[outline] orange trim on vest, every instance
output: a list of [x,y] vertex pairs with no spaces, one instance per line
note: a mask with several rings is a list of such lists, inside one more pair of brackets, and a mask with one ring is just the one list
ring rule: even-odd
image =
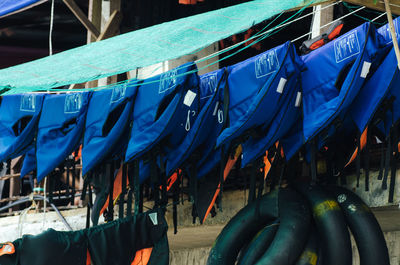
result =
[[[117,175],[114,181],[113,194],[113,203],[115,203],[116,199],[119,197],[122,192],[122,182],[123,164],[121,164],[121,166],[118,171]],[[100,215],[104,213],[104,211],[108,208],[109,202],[109,197],[108,195],[107,199],[100,212]],[[127,176],[127,185],[129,184],[129,180]],[[128,168],[127,171],[128,173]]]
[[[368,127],[367,127],[362,134],[360,138],[360,145],[362,151],[365,146],[367,141],[367,135]],[[354,161],[357,156],[358,152],[358,147],[356,147],[355,150],[352,155],[350,159],[345,166],[346,167]]]
[[[266,151],[266,153],[264,157],[264,178],[265,180],[271,168],[271,163],[268,158],[268,151]],[[273,161],[274,158],[270,159]]]
[[87,250],[87,254],[86,265],[91,265],[91,258],[90,253],[88,248]]
[[10,255],[15,253],[15,248],[13,244],[9,242],[5,243],[0,244],[0,256],[6,255]]
[[[176,172],[174,173],[168,178],[167,183],[167,191],[168,191],[172,188],[173,184],[177,181],[178,177],[178,173]],[[178,169],[179,174],[181,174],[181,169]],[[160,190],[162,190],[162,186],[160,186]]]
[[138,250],[135,255],[135,257],[131,265],[144,265],[148,264],[149,261],[151,256],[152,250],[154,248],[146,248],[144,249]]
[[[229,158],[229,159],[226,164],[224,171],[224,181],[225,181],[230,172],[241,154],[242,154],[242,147],[240,144],[237,148],[235,153],[234,158]],[[221,183],[219,183],[215,193],[211,202],[209,206],[203,219],[203,224],[204,222],[211,211],[212,208],[218,196],[220,191]]]
[[75,152],[72,152],[72,154],[75,158],[75,162],[76,161],[77,161],[81,158],[82,154],[82,145],[80,145],[79,148],[78,153],[76,157],[75,156]]

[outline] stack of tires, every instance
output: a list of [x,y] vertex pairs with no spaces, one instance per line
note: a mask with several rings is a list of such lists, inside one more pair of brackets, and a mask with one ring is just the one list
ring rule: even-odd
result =
[[313,185],[300,185],[293,188],[280,189],[267,194],[248,205],[236,214],[224,228],[216,240],[211,250],[207,264],[212,265],[216,264],[277,265],[309,265],[348,265],[352,264],[352,250],[350,238],[350,231],[353,236],[358,248],[361,265],[390,265],[387,246],[381,229],[376,219],[368,207],[359,197],[349,190],[339,187],[324,187]]

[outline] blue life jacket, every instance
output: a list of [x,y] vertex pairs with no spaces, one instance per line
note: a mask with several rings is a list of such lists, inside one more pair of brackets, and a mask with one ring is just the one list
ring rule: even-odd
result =
[[190,166],[196,167],[196,171],[201,170],[204,175],[205,171],[200,169],[210,163],[209,167],[213,167],[220,161],[220,154],[218,158],[219,149],[214,149],[217,138],[222,129],[224,120],[223,113],[223,94],[226,82],[227,73],[225,68],[200,76],[200,101],[201,109],[194,123],[181,144],[174,150],[167,154],[166,160],[167,160],[166,168],[167,176],[171,175],[177,168],[184,164],[188,167],[188,159],[192,158],[193,160]]
[[[144,80],[138,90],[133,111],[133,120],[129,142],[126,152],[125,161],[128,162],[138,158],[143,159],[143,155],[151,154],[148,151],[155,151],[150,155],[157,156],[163,154],[167,154],[176,148],[182,141],[187,133],[191,128],[198,114],[199,104],[198,77],[196,73],[196,65],[192,63],[188,63],[179,67],[157,76]],[[165,158],[162,156],[157,158],[159,166],[165,163]],[[141,175],[141,182],[148,176]],[[157,146],[157,150],[153,149]]]
[[303,100],[303,127],[304,141],[307,142],[318,135],[318,147],[322,146],[326,139],[335,132],[335,121],[344,120],[347,111],[362,87],[371,67],[376,63],[375,58],[379,48],[380,44],[379,40],[376,35],[376,31],[373,25],[369,23],[365,23],[349,32],[320,48],[302,57],[307,69],[302,74]]
[[31,148],[36,134],[37,126],[41,111],[44,94],[21,94],[19,95],[6,95],[1,98],[0,113],[0,161],[4,162],[8,160],[19,156]]
[[[385,45],[389,46],[390,51],[382,63],[380,67],[368,83],[368,90],[364,93],[369,93],[379,98],[379,107],[375,107],[374,113],[377,112],[374,123],[379,130],[386,136],[388,135],[393,124],[397,123],[400,118],[400,74],[397,65],[397,61],[394,50],[388,23],[377,30],[382,37]],[[396,18],[393,22],[397,39],[400,37],[399,28],[400,18]],[[371,90],[372,86],[384,87],[380,91],[379,89]],[[372,97],[368,100],[375,101]],[[383,93],[378,93],[383,90]]]
[[132,81],[129,83],[116,85],[111,89],[106,89],[93,92],[89,103],[87,112],[82,153],[82,163],[83,165],[82,174],[85,175],[106,159],[114,159],[119,158],[123,159],[124,151],[127,145],[129,130],[129,125],[131,121],[132,111],[137,90],[137,85],[138,81]]
[[230,146],[232,141],[237,140],[232,146],[234,146],[250,137],[254,130],[268,125],[279,110],[291,90],[286,88],[286,84],[292,77],[296,78],[297,68],[295,65],[294,48],[290,41],[282,45],[239,63],[228,68],[229,74],[228,78],[229,92],[229,125],[220,135],[217,140],[217,147],[222,145],[226,146]]
[[[260,130],[263,132],[260,137],[252,137],[243,143],[242,144],[243,153],[242,162],[242,168],[264,155],[266,150],[267,150],[279,140],[288,134],[288,133],[295,124],[301,121],[301,106],[300,102],[301,96],[301,85],[300,80],[301,62],[294,49],[293,49],[291,53],[292,60],[286,60],[287,63],[291,63],[295,65],[295,71],[292,75],[287,77],[287,81],[285,88],[288,92],[284,101],[280,108],[279,112],[276,114],[271,123],[265,126]],[[290,157],[286,158],[290,160]]]
[[31,172],[35,170],[36,170],[36,150],[34,146],[26,152],[23,161],[20,173],[20,178],[22,178],[24,177]]
[[76,150],[81,142],[85,125],[85,121],[91,92],[76,93],[72,93],[55,95],[47,95],[44,100],[43,105],[43,110],[39,122],[36,149],[37,171],[37,179],[40,181],[53,170],[58,166],[75,150]]

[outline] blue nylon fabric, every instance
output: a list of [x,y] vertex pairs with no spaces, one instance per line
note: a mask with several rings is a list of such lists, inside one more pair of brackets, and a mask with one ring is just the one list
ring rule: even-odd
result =
[[399,72],[397,66],[397,61],[393,47],[390,51],[387,55],[380,66],[363,87],[351,107],[350,113],[359,131],[363,132],[372,119],[374,114],[378,109],[380,104],[390,94],[389,91],[393,89],[397,89],[400,83],[398,83],[399,77],[398,78]]
[[37,178],[39,182],[55,168],[61,163],[78,147],[81,142],[85,125],[86,115],[90,98],[91,92],[83,92],[81,93],[74,93],[55,95],[48,95],[44,98],[42,115],[39,120],[36,151],[37,169]]
[[[398,122],[400,118],[400,75],[399,71],[397,67],[397,62],[395,56],[392,48],[388,56],[392,57],[386,60],[390,60],[393,65],[393,69],[388,73],[392,73],[395,70],[394,74],[387,92],[386,99],[394,99],[393,104],[393,109],[388,111],[385,116],[384,120],[378,124],[377,128],[386,136],[388,135],[393,124]],[[386,25],[378,29],[378,31],[383,37],[387,45],[393,47],[392,41],[388,23]],[[400,36],[399,32],[400,32],[399,28],[400,18],[397,18],[393,21],[397,38],[399,40]],[[389,80],[391,75],[387,74]],[[393,59],[396,61],[394,64]]]
[[[0,108],[0,161],[4,162],[8,160],[16,157],[22,154],[31,147],[35,136],[42,106],[42,103],[44,95],[26,94],[20,94],[18,95],[11,95],[2,97]],[[21,124],[30,117],[25,126],[21,127]],[[15,132],[13,129],[14,126]]]
[[[384,57],[382,62],[370,78],[366,81],[364,86],[361,89],[357,97],[354,101],[349,111],[352,119],[356,125],[359,132],[363,132],[368,124],[370,123],[382,102],[390,96],[392,90],[396,93],[398,85],[399,73],[397,66],[397,61],[392,43],[392,40],[388,23],[378,29],[377,28],[382,46],[386,46],[381,49]],[[399,36],[398,29],[399,17],[393,21],[394,23],[396,35]],[[388,122],[387,128],[390,128],[392,122]],[[387,130],[385,134],[389,133]]]
[[[117,85],[110,89],[97,91],[92,94],[88,107],[86,118],[84,137],[82,152],[82,174],[85,175],[96,166],[106,159],[123,158],[124,152],[127,145],[129,130],[134,102],[137,90],[137,81],[133,81],[127,84]],[[110,130],[105,132],[107,119],[114,121],[112,128],[107,128]],[[114,113],[117,109],[121,112]]]
[[[304,140],[307,142],[324,130],[328,133],[318,140],[319,147],[324,140],[332,131],[328,126],[338,117],[343,118],[342,116],[356,97],[365,80],[361,75],[364,62],[374,63],[374,59],[379,47],[379,42],[376,36],[376,29],[369,23],[365,23],[322,47],[302,57],[308,70],[302,73],[303,99],[303,115],[304,113],[303,126]],[[344,82],[339,89],[335,87],[335,83],[341,71],[354,60],[354,62],[345,76]]]
[[[192,166],[197,167],[211,151],[215,152],[214,148],[218,134],[221,132],[223,124],[223,93],[226,82],[226,69],[221,69],[216,71],[200,76],[200,100],[201,110],[191,129],[186,136],[181,144],[166,156],[167,162],[166,168],[167,176],[171,175],[175,170],[179,167],[195,152],[194,162]],[[211,160],[207,163],[213,163]]]
[[239,63],[228,68],[229,76],[228,75],[229,95],[229,126],[220,135],[217,140],[217,147],[222,145],[229,146],[231,142],[246,133],[247,130],[269,123],[278,111],[289,90],[283,90],[283,94],[276,91],[281,77],[289,78],[295,71],[293,64],[285,64],[293,49],[289,41],[275,48],[265,52]]
[[36,170],[36,154],[35,147],[33,147],[26,152],[21,169],[20,176],[20,178],[22,178],[32,171]]
[[4,16],[11,13],[15,12],[19,10],[30,6],[31,5],[37,4],[39,2],[43,2],[43,0],[2,0],[0,3],[0,17]]
[[[140,157],[152,149],[155,145],[159,143],[167,137],[168,145],[164,140],[162,146],[163,152],[167,153],[181,143],[188,130],[186,126],[190,128],[197,116],[199,105],[198,77],[195,73],[183,76],[179,74],[197,69],[194,63],[188,63],[179,67],[157,76],[145,80],[145,85],[139,87],[135,102],[133,113],[133,120],[131,134],[126,152],[125,161],[128,162]],[[194,93],[195,97],[189,106],[184,104],[185,98],[188,94]]]
[[[265,126],[262,129],[264,135],[260,138],[253,137],[243,143],[242,146],[243,150],[242,167],[244,167],[264,155],[266,150],[267,150],[277,141],[282,137],[286,135],[295,124],[295,123],[299,121],[301,116],[301,105],[296,105],[296,102],[301,95],[300,76],[302,64],[293,47],[289,58],[285,62],[285,64],[292,64],[293,66],[296,70],[290,75],[285,77],[288,80],[284,88],[287,92],[284,102],[281,106],[279,111],[270,124]],[[264,114],[261,111],[259,115]]]

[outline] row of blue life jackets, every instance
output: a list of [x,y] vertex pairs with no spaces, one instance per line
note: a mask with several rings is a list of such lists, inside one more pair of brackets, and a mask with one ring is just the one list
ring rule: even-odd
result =
[[[388,134],[391,126],[400,118],[400,104],[397,105],[400,79],[395,55],[387,25],[377,30],[369,23],[365,23],[310,53],[301,57],[297,55],[294,45],[288,42],[237,64],[200,76],[194,63],[188,63],[160,75],[144,80],[134,80],[98,91],[76,92],[53,94],[28,94],[6,95],[1,98],[0,113],[0,160],[4,161],[26,154],[21,176],[35,169],[39,181],[57,167],[82,144],[83,176],[104,162],[117,159],[127,162],[140,160],[140,180],[144,181],[149,175],[148,159],[156,158],[159,167],[169,176],[179,168],[191,167],[199,178],[210,172],[219,162],[222,156],[233,152],[241,144],[243,151],[242,166],[246,166],[264,155],[266,150],[279,141],[284,151],[286,159],[290,159],[303,146],[309,145],[312,141],[320,147],[337,131],[339,120],[346,130],[364,130],[385,100],[391,99],[393,103],[377,125],[384,134]],[[396,30],[399,23],[395,20]]]

